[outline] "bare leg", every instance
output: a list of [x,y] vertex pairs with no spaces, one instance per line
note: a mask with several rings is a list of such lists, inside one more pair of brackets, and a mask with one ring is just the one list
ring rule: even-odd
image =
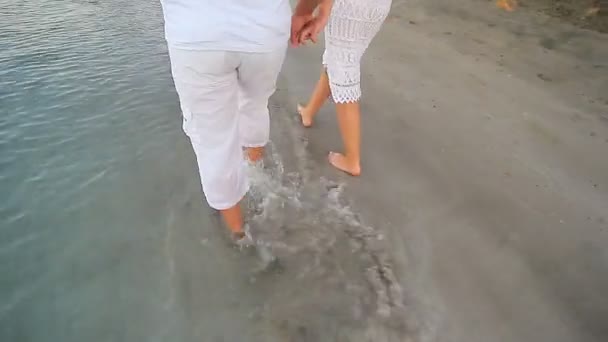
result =
[[245,233],[243,230],[243,218],[241,210],[240,204],[236,204],[236,205],[228,209],[220,211],[226,225],[230,230],[234,239],[238,240],[244,237]]
[[353,102],[351,103],[340,103],[336,104],[336,108],[338,121],[344,146],[344,154],[330,152],[329,158],[329,162],[338,169],[354,176],[359,176],[361,172],[360,161],[360,111],[359,102]]
[[314,117],[318,112],[325,102],[330,94],[329,80],[327,73],[324,68],[323,70],[313,92],[309,101],[305,106],[298,105],[298,111],[302,119],[302,123],[304,127],[308,127],[312,126],[313,121]]
[[264,154],[264,147],[262,146],[260,147],[246,147],[245,150],[246,159],[254,163],[262,159]]

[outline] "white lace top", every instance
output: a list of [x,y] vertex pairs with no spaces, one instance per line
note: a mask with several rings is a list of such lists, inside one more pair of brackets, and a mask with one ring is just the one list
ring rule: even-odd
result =
[[357,102],[361,97],[360,76],[360,64],[362,56],[389,13],[392,0],[335,0],[329,21],[325,30],[325,51],[323,55],[323,63],[326,67],[330,82],[331,92],[334,102],[339,103]]

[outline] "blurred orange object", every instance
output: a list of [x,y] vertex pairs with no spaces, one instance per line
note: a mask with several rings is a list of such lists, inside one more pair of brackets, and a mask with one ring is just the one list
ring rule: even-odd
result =
[[515,10],[517,6],[518,5],[517,0],[497,0],[497,2],[496,4],[498,7],[510,12]]

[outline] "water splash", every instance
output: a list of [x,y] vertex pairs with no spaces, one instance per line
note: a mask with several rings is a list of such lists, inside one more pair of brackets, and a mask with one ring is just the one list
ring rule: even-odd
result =
[[[343,199],[345,184],[322,178],[314,180],[297,172],[286,172],[280,155],[275,145],[270,144],[270,156],[265,165],[257,165],[250,168],[250,177],[252,185],[248,202],[251,229],[257,242],[270,249],[280,262],[280,275],[273,278],[274,285],[280,287],[280,293],[269,297],[269,302],[258,316],[264,317],[264,321],[271,326],[269,336],[275,335],[290,340],[301,338],[306,341],[332,341],[341,338],[351,341],[403,341],[416,335],[414,320],[408,317],[402,289],[394,274],[382,235],[375,228],[365,224]],[[306,154],[301,151],[301,158],[306,158]]]

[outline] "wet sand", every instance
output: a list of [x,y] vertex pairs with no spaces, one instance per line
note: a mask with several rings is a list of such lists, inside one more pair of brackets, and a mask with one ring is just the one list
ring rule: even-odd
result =
[[256,251],[232,249],[218,215],[204,204],[193,152],[183,132],[162,34],[162,18],[159,2],[58,2],[40,1],[9,6],[3,22],[9,46],[0,56],[6,71],[0,83],[6,87],[0,131],[3,200],[0,206],[0,341],[231,341],[263,342],[544,341],[607,341],[608,302],[604,292],[608,285],[608,105],[606,101],[608,48],[605,35],[573,28],[556,19],[524,11],[506,13],[483,1],[395,0],[390,18],[366,55],[363,67],[363,176],[350,178],[327,166],[326,152],[340,148],[340,140],[331,104],[323,108],[313,129],[301,128],[295,103],[306,100],[320,70],[321,45],[290,51],[275,95],[271,98],[272,140],[263,169],[251,168],[253,188],[247,200],[247,217],[258,242],[280,259],[266,266]]
[[524,11],[505,13],[491,4],[463,0],[447,4],[441,1],[394,1],[392,14],[365,57],[363,72],[363,176],[358,179],[346,177],[326,166],[326,151],[339,148],[340,140],[331,104],[323,108],[313,128],[306,130],[299,127],[294,105],[307,97],[318,75],[321,46],[290,52],[275,100],[273,141],[288,170],[306,170],[309,183],[323,176],[345,187],[343,198],[360,220],[384,237],[382,244],[398,282],[413,338],[428,341],[599,341],[607,340],[608,302],[603,290],[608,288],[608,167],[608,36],[579,29],[549,17]]

